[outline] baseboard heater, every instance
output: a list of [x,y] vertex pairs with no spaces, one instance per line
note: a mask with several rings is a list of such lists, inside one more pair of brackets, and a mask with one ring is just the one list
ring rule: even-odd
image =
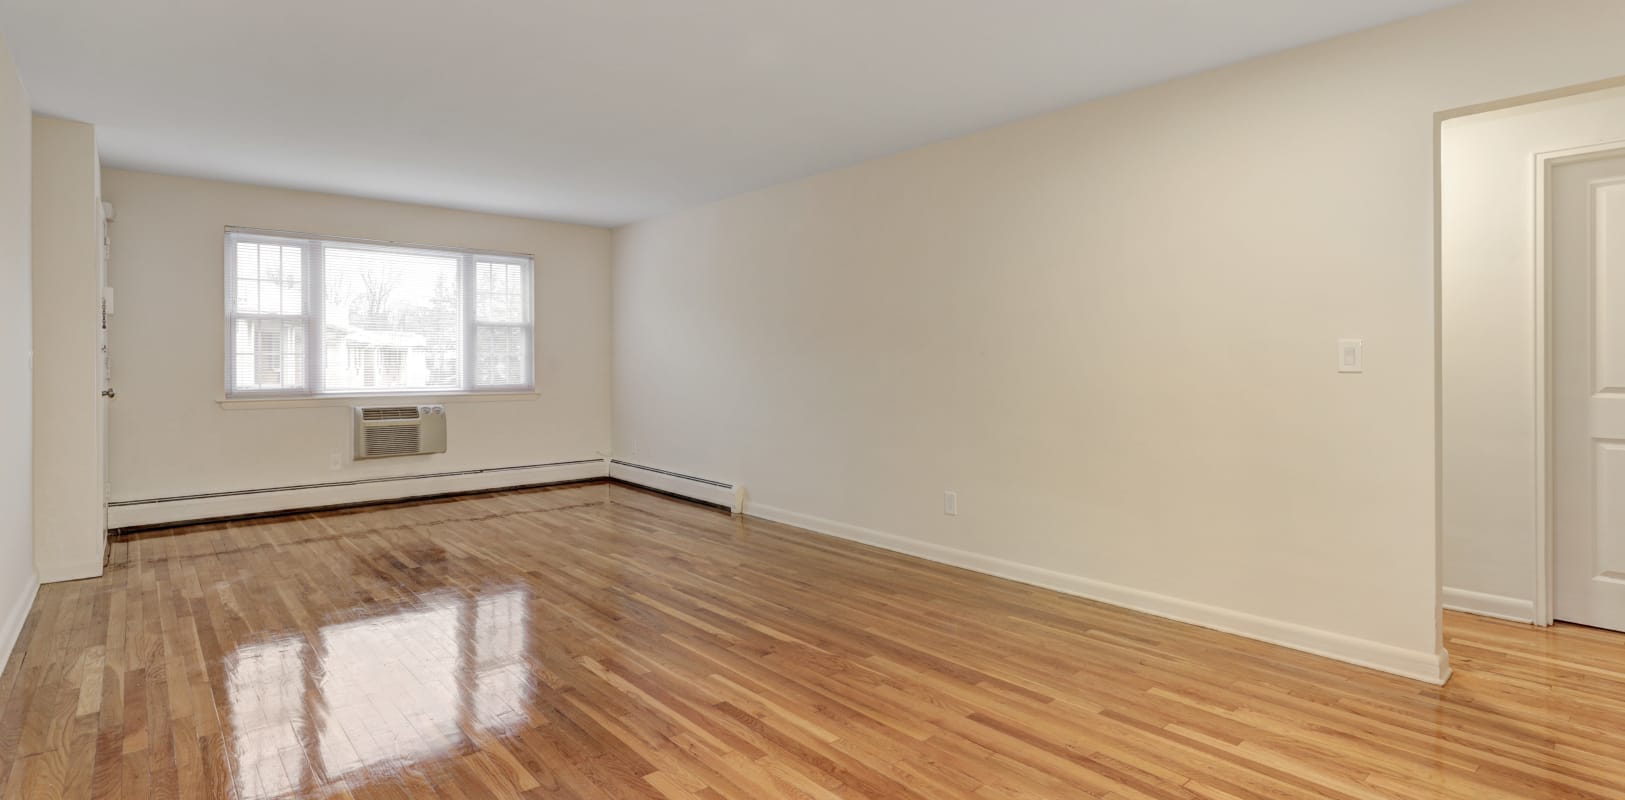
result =
[[393,476],[109,502],[107,512],[109,530],[123,530],[396,500],[603,479],[608,476],[608,465],[603,459],[595,458],[539,464],[476,469],[401,476]]
[[685,474],[669,470],[612,459],[609,463],[609,475],[612,479],[662,492],[696,500],[730,510],[734,514],[744,513],[745,497],[743,487],[730,483]]

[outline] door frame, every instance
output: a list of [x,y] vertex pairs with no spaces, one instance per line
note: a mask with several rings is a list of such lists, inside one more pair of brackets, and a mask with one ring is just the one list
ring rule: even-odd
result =
[[1534,155],[1534,223],[1533,250],[1535,407],[1535,490],[1536,506],[1534,624],[1542,627],[1554,625],[1555,561],[1554,557],[1555,537],[1551,499],[1551,463],[1553,455],[1551,349],[1551,248],[1549,202],[1552,173],[1556,167],[1573,163],[1625,155],[1625,139],[1540,152]]

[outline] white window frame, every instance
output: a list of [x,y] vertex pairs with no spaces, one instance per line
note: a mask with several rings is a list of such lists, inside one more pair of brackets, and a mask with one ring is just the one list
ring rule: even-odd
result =
[[[533,393],[535,389],[535,258],[528,254],[416,244],[233,226],[226,228],[223,238],[224,260],[224,328],[223,391],[227,400],[255,400],[399,397],[441,397]],[[462,312],[461,386],[455,387],[400,389],[323,391],[323,378],[324,244],[458,257]],[[304,387],[300,388],[239,389],[235,385],[235,329],[239,319],[303,320],[305,329]],[[236,243],[244,241],[303,247],[303,315],[247,314],[237,310]],[[476,319],[476,263],[512,264],[522,266],[524,310],[522,323],[482,323]],[[477,334],[481,327],[522,328],[525,353],[521,361],[523,380],[519,383],[485,386],[475,386]]]

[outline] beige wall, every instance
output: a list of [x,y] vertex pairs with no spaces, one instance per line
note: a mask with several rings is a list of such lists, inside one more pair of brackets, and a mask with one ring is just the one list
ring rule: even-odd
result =
[[[104,173],[104,195],[115,206],[110,282],[117,295],[110,336],[116,397],[111,410],[111,496],[118,501],[595,458],[609,448],[609,285],[610,233],[604,229],[109,169]],[[351,400],[318,407],[223,407],[223,235],[228,225],[535,254],[537,396],[520,400],[453,400],[448,410],[450,445],[446,454],[359,462],[351,460]],[[330,469],[330,454],[341,453],[341,468]]]
[[1534,160],[1537,153],[1625,140],[1625,89],[1612,89],[1448,121],[1441,131],[1444,456],[1443,511],[1443,572],[1448,606],[1525,619],[1533,619],[1537,544],[1536,478],[1534,235],[1536,225]]
[[28,97],[17,75],[4,41],[0,41],[0,373],[6,376],[7,391],[0,393],[0,418],[13,423],[0,426],[0,661],[7,657],[23,623],[36,582],[32,518],[32,429],[25,421],[32,416],[31,215],[31,115]]
[[98,374],[100,309],[100,226],[99,169],[94,128],[89,124],[36,116],[33,127],[33,242],[34,442],[34,500],[36,560],[44,582],[100,576],[104,552],[103,493]]
[[[1625,73],[1625,4],[1599,0],[1540,3],[1489,0],[1086,105],[626,227],[616,235],[616,456],[745,484],[755,511],[1421,677],[1438,678],[1440,644],[1435,493],[1435,113]],[[1365,339],[1365,374],[1337,374],[1335,341]],[[960,492],[960,515],[942,515],[943,490]]]

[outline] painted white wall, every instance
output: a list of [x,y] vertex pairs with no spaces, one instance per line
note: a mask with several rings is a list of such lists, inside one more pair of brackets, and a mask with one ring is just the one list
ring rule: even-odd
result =
[[[104,195],[115,208],[110,279],[117,298],[110,328],[113,384],[118,395],[111,405],[111,499],[120,501],[597,458],[610,443],[610,233],[605,229],[112,169],[104,172]],[[351,400],[314,407],[222,405],[224,376],[223,235],[227,225],[527,253],[535,255],[537,394],[523,399],[452,399],[448,408],[449,446],[445,454],[353,462]],[[341,468],[330,469],[329,457],[341,453]]]
[[[1599,0],[1535,4],[1489,0],[1081,106],[630,226],[616,234],[615,431],[618,458],[744,484],[750,510],[1426,678],[1441,673],[1435,490],[1434,114],[1625,73],[1625,5]],[[1336,339],[1365,339],[1365,374],[1336,373]],[[959,491],[960,515],[942,515],[942,490]]]
[[18,77],[5,42],[0,39],[0,374],[7,376],[8,391],[0,394],[0,418],[14,422],[0,427],[0,665],[9,656],[25,619],[37,585],[34,553],[32,479],[32,429],[25,421],[32,418],[31,212],[32,120],[28,96]]
[[33,395],[35,554],[42,581],[70,580],[101,575],[104,551],[103,491],[100,466],[103,450],[98,429],[100,383],[98,377],[100,308],[99,263],[100,172],[93,125],[67,120],[35,116],[33,126],[33,337],[35,360]]
[[1540,153],[1625,139],[1625,89],[1612,89],[1450,120],[1441,129],[1441,207],[1444,443],[1443,520],[1443,567],[1447,606],[1521,619],[1534,618],[1537,530],[1536,481],[1534,233],[1535,229],[1535,156]]

